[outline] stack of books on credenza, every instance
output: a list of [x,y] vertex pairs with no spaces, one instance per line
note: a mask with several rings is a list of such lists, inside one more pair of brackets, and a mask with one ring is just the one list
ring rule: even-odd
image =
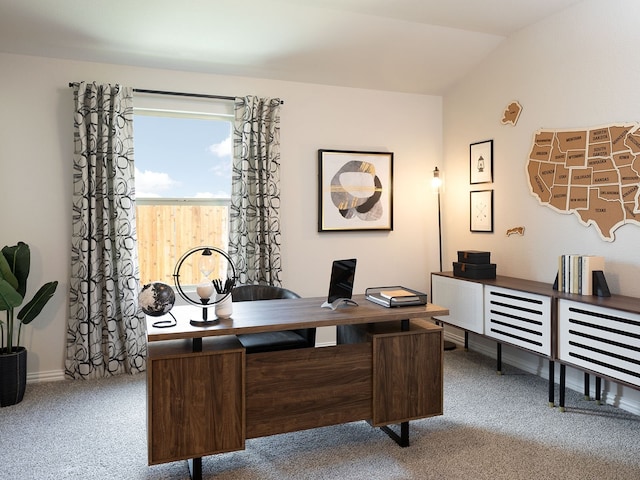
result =
[[496,264],[490,262],[490,252],[471,250],[465,250],[463,251],[458,251],[458,261],[453,263],[453,268],[454,276],[473,279],[496,279]]
[[560,292],[583,295],[611,296],[604,275],[605,261],[604,257],[595,255],[567,254],[558,256],[558,273],[554,288]]

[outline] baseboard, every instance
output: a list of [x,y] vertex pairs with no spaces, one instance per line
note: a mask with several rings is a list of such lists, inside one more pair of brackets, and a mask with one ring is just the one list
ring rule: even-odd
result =
[[37,383],[66,380],[64,370],[52,370],[54,371],[36,372],[27,374],[27,383]]
[[[548,381],[548,360],[520,349],[503,346],[502,355],[502,363],[512,366],[530,374],[536,375]],[[624,394],[639,393],[627,387],[623,387],[614,382],[603,380],[603,385],[601,401],[636,415],[640,415],[640,401],[633,399],[625,398]],[[493,359],[497,359],[496,341],[470,334],[469,349]],[[580,393],[584,393],[583,372],[568,366],[565,381],[566,388]],[[445,331],[445,338],[457,344],[460,348],[464,348],[464,334],[459,334],[455,331]],[[559,384],[559,367],[557,364],[554,373],[554,383]],[[595,382],[591,376],[591,397],[595,398]]]

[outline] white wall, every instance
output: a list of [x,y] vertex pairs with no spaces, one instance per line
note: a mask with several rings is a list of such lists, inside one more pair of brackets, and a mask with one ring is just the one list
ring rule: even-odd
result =
[[[358,264],[354,292],[362,294],[367,286],[397,284],[428,291],[428,272],[438,268],[437,210],[435,197],[429,191],[431,171],[442,158],[442,97],[403,94],[236,77],[220,76],[0,54],[0,204],[2,208],[2,246],[24,240],[32,247],[31,293],[46,280],[60,280],[58,292],[39,318],[26,329],[25,343],[29,351],[28,368],[30,380],[59,378],[64,367],[66,331],[70,233],[71,177],[73,138],[72,92],[67,83],[80,80],[119,83],[139,88],[227,95],[254,95],[280,97],[285,101],[281,114],[283,284],[304,296],[327,296],[331,260],[337,258],[358,257]],[[322,148],[385,151],[394,152],[394,230],[390,232],[362,233],[317,233],[317,150]]]
[[[540,204],[529,192],[524,168],[536,129],[585,128],[619,122],[640,122],[640,91],[638,84],[640,65],[637,61],[639,3],[634,0],[587,0],[512,36],[469,75],[445,95],[443,107],[445,168],[447,187],[444,197],[444,261],[449,270],[458,250],[473,249],[490,251],[499,274],[552,283],[556,273],[558,254],[579,252],[602,255],[606,258],[606,277],[612,293],[639,297],[640,293],[640,225],[628,224],[616,230],[614,242],[603,242],[594,227],[584,227],[575,216],[559,214]],[[469,190],[494,188],[495,229],[493,234],[469,233]],[[469,144],[487,139],[494,139],[494,185],[469,185]],[[524,108],[516,127],[501,125],[502,112],[511,100],[518,100]],[[626,402],[640,412],[640,393],[625,389]],[[525,360],[524,355],[514,350],[511,361],[525,367],[529,360],[536,371],[538,359]],[[514,226],[525,226],[525,235],[506,237],[505,230]],[[581,376],[573,372],[574,384],[581,382]]]

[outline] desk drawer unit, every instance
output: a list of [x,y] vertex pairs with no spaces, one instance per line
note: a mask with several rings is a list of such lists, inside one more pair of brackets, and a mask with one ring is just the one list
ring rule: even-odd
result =
[[551,297],[544,296],[521,291],[490,286],[485,286],[484,301],[485,308],[484,321],[485,335],[498,341],[524,348],[549,357],[551,356]]
[[562,361],[636,386],[640,386],[640,314],[633,313],[566,300],[560,300],[558,305],[559,337],[559,359]]

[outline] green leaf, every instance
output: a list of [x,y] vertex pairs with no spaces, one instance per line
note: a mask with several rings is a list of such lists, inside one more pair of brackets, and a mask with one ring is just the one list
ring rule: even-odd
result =
[[42,286],[35,295],[34,298],[23,307],[18,314],[17,317],[24,325],[28,324],[37,317],[45,305],[51,298],[55,292],[58,284],[58,281],[53,281]]
[[0,255],[0,279],[6,280],[16,291],[18,288],[18,281],[12,271],[7,259],[4,255]]
[[4,279],[0,278],[0,311],[9,310],[19,306],[22,302],[23,298],[16,290],[11,284]]
[[24,296],[26,292],[28,275],[30,270],[30,250],[28,245],[23,242],[18,242],[18,244],[12,247],[6,246],[1,250],[8,262],[11,270],[18,281],[18,285],[16,289],[20,295]]

